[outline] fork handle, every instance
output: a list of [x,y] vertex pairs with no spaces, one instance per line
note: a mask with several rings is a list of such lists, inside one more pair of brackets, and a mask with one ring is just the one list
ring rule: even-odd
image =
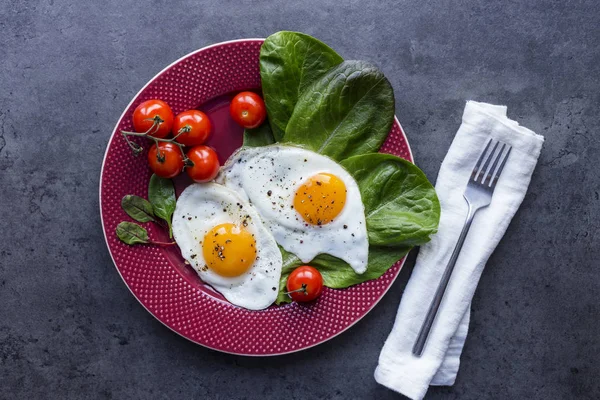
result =
[[459,255],[475,214],[478,209],[469,204],[467,217],[465,223],[451,257],[444,272],[440,283],[437,289],[434,297],[431,303],[425,319],[422,325],[415,343],[411,352],[416,356],[421,356],[432,326],[436,316],[452,273],[456,262]]

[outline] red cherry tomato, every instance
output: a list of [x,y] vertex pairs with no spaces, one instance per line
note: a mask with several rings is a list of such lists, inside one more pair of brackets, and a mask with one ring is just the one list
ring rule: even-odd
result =
[[306,302],[314,300],[321,295],[323,287],[323,281],[322,276],[318,270],[313,267],[305,265],[297,268],[289,275],[286,286],[288,294],[294,301],[301,302]]
[[182,172],[184,166],[183,157],[180,149],[176,144],[164,142],[159,142],[158,149],[155,143],[148,152],[148,160],[151,170],[157,175],[164,178],[173,178]]
[[235,96],[230,105],[230,113],[235,122],[245,128],[255,128],[261,125],[264,121],[266,117],[266,108],[263,99],[258,94],[251,92],[241,92]]
[[155,122],[157,120],[159,124],[157,129],[153,129],[150,135],[159,138],[164,138],[168,136],[171,131],[173,123],[173,113],[168,104],[163,101],[154,99],[146,101],[137,106],[133,114],[133,124],[136,132],[144,133],[150,130]]
[[[206,114],[197,110],[189,110],[181,113],[176,116],[174,121],[172,130],[173,136],[177,136],[176,141],[187,146],[196,146],[204,143],[210,135],[212,127],[210,120]],[[182,129],[188,130],[187,132],[179,133]]]
[[220,164],[216,152],[211,147],[200,145],[191,148],[187,153],[187,157],[192,161],[194,165],[186,168],[186,170],[191,179],[197,182],[208,182],[215,178],[219,170]]

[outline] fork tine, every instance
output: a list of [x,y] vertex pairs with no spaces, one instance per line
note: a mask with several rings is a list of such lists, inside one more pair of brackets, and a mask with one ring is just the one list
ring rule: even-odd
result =
[[491,182],[493,178],[500,159],[502,159],[502,156],[507,144],[503,143],[502,142],[502,146],[496,155],[495,154],[494,160],[491,166],[486,171],[486,173],[482,180],[482,184],[486,185],[491,187]]
[[[481,168],[475,179],[478,183],[482,183],[485,178],[488,169],[500,142],[496,142],[495,146],[493,148],[489,154],[487,155],[486,160],[484,164]],[[481,176],[481,181],[479,181],[479,176]]]
[[480,157],[475,165],[475,166],[472,173],[472,180],[476,180],[477,176],[482,164],[486,154],[492,142],[492,139],[489,139],[485,148]]
[[509,157],[510,153],[512,149],[512,146],[509,146],[505,156],[504,157],[500,165],[495,173],[493,178],[491,181],[489,186],[493,189],[494,189],[502,171]]

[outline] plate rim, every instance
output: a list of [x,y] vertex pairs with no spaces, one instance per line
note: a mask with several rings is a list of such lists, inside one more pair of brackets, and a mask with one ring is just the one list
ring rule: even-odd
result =
[[[131,106],[141,93],[164,72],[185,59],[208,49],[234,43],[260,41],[264,42],[265,38],[245,38],[225,41],[212,44],[190,52],[177,59],[162,69],[158,72],[140,88],[125,107],[122,113],[117,120],[111,134],[108,139],[100,170],[98,195],[100,214],[100,221],[102,228],[105,244],[112,261],[113,265],[124,284],[131,294],[145,310],[164,326],[179,336],[193,343],[216,352],[240,356],[251,357],[271,357],[291,354],[312,348],[337,337],[348,330],[364,318],[381,300],[388,292],[396,280],[406,261],[407,254],[402,259],[397,261],[400,265],[398,271],[387,288],[373,303],[369,309],[365,311],[363,315],[335,334],[324,339],[309,346],[279,353],[259,354],[238,353],[215,348],[192,339],[178,332],[160,319],[151,311],[142,302],[127,283],[118,267],[111,250],[109,244],[102,211],[102,179],[110,145],[116,134],[119,124]],[[404,129],[400,123],[396,115],[394,115],[394,122],[398,124],[407,147],[410,158],[410,162],[414,164],[414,156],[409,142]]]

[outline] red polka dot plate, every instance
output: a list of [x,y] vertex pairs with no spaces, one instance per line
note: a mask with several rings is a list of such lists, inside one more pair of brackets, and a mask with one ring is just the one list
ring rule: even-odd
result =
[[[352,326],[376,305],[392,284],[404,262],[400,260],[381,277],[343,290],[325,289],[321,297],[312,304],[291,304],[276,306],[260,311],[251,311],[234,306],[200,280],[196,273],[185,264],[176,245],[169,249],[139,245],[129,246],[121,243],[115,235],[115,228],[119,222],[129,219],[120,206],[121,198],[128,193],[146,197],[150,173],[144,154],[134,158],[119,131],[132,129],[132,113],[136,106],[146,100],[155,98],[164,100],[171,106],[175,114],[193,108],[205,111],[213,123],[213,133],[208,143],[216,149],[222,164],[242,142],[242,130],[229,118],[228,103],[235,93],[244,90],[260,90],[259,55],[262,39],[244,39],[212,45],[187,55],[173,63],[150,80],[134,98],[119,119],[106,150],[101,174],[100,193],[100,208],[103,228],[108,248],[118,271],[132,293],[148,311],[169,328],[189,340],[218,351],[251,356],[263,356],[290,353],[311,347],[329,340]],[[406,138],[397,118],[381,151],[412,160],[412,155]],[[145,225],[151,238],[167,239],[163,230],[149,223]],[[180,193],[190,182],[184,175],[175,179],[176,192]]]

